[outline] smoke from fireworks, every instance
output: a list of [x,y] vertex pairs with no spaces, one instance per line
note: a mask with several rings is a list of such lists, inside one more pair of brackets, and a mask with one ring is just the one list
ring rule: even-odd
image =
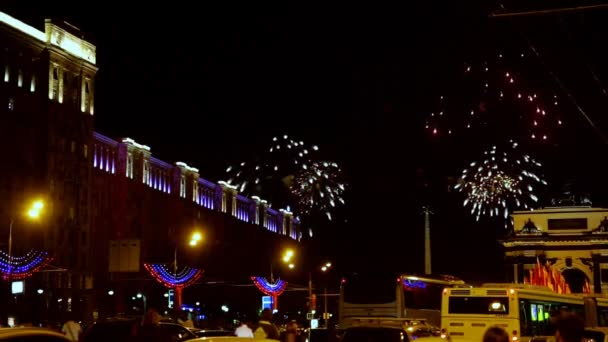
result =
[[294,206],[297,214],[311,215],[316,212],[323,213],[328,219],[332,219],[331,211],[338,205],[344,204],[343,192],[345,187],[341,170],[335,162],[325,162],[319,160],[319,149],[317,145],[307,144],[303,141],[291,138],[287,134],[279,137],[274,137],[268,146],[251,161],[245,161],[227,168],[228,183],[235,185],[239,191],[249,196],[256,195],[282,206]]
[[472,214],[478,218],[483,215],[498,216],[502,215],[507,218],[511,210],[519,208],[527,209],[539,201],[535,191],[538,186],[547,184],[539,175],[539,169],[542,165],[527,154],[519,154],[517,143],[513,142],[505,151],[501,151],[495,146],[484,152],[483,160],[471,163],[469,168],[464,169],[456,189],[465,193],[466,197],[463,205],[470,208]]

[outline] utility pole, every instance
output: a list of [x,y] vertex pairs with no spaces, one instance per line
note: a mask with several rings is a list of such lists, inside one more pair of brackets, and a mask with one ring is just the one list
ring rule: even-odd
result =
[[431,213],[429,206],[423,207],[423,211],[425,218],[425,274],[431,274],[431,249],[430,226],[430,217]]

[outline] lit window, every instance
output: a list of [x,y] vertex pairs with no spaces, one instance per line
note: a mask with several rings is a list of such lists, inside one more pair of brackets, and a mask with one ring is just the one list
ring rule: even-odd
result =
[[63,103],[64,95],[64,91],[65,81],[64,83],[65,77],[65,72],[61,73],[59,74],[61,75],[57,75],[58,77],[55,82],[59,83],[58,84],[57,91],[58,97],[58,101],[59,103]]
[[8,109],[9,111],[13,111],[14,109],[14,100],[13,98],[9,98],[8,101]]
[[18,71],[18,83],[17,81],[18,87],[22,88],[21,87],[23,86],[23,72],[20,68]]
[[182,175],[180,181],[180,197],[185,198],[186,196],[186,180],[185,175]]
[[127,160],[126,175],[127,177],[132,179],[133,177],[133,157],[132,153],[128,153]]
[[56,66],[52,66],[51,71],[49,90],[49,99],[53,100],[57,98],[58,89],[59,81],[58,83],[59,78],[59,74],[58,67]]
[[88,109],[89,101],[89,80],[85,80],[83,85],[82,94],[81,107],[81,111],[84,112]]
[[149,184],[150,182],[149,163],[149,161],[148,160],[144,160],[143,171],[143,180],[142,180],[144,184]]
[[30,86],[30,92],[34,93],[36,89],[36,76],[37,75],[33,74],[32,75]]
[[6,65],[4,71],[4,82],[7,82],[7,84],[10,80],[10,69],[9,65]]

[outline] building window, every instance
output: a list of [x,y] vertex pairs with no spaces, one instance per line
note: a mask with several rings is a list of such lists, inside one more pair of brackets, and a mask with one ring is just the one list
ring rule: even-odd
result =
[[198,181],[195,179],[193,183],[193,201],[197,203],[198,203]]
[[89,108],[89,92],[90,94],[89,85],[89,81],[88,79],[83,82],[82,98],[81,105],[81,111],[84,112]]
[[58,101],[59,103],[63,103],[64,96],[65,80],[65,75],[68,73],[64,72],[59,72],[58,78],[57,83],[58,81],[58,91],[57,89],[58,97]]
[[180,197],[185,198],[186,196],[186,179],[185,175],[181,175],[180,182]]
[[14,109],[14,99],[12,98],[8,98],[8,103],[7,108],[8,106],[8,111],[13,111]]
[[88,146],[89,145],[85,144],[83,146],[83,152],[84,158],[87,158],[88,156]]
[[34,74],[32,74],[30,86],[30,92],[34,93],[36,89],[36,75]]
[[20,88],[23,86],[23,72],[20,68],[18,71],[18,79],[17,83]]
[[71,141],[71,145],[70,149],[71,153],[75,153],[76,149],[76,143],[75,141]]
[[142,178],[143,183],[149,185],[150,183],[150,178],[149,165],[149,161],[145,159],[144,158],[143,169],[143,180]]
[[5,65],[4,74],[4,82],[8,83],[10,80],[10,69],[9,65]]
[[132,153],[128,153],[127,157],[126,174],[127,177],[132,179],[133,177],[133,157]]
[[57,66],[52,66],[51,69],[50,81],[49,92],[49,99],[53,100],[57,98],[58,88],[59,73],[58,68]]

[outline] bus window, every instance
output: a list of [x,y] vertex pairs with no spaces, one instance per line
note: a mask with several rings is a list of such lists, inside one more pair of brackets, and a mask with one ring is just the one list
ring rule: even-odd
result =
[[449,314],[507,314],[509,311],[509,299],[506,297],[450,297],[449,299],[448,310]]
[[597,307],[597,322],[598,326],[604,327],[608,326],[608,307],[598,306]]

